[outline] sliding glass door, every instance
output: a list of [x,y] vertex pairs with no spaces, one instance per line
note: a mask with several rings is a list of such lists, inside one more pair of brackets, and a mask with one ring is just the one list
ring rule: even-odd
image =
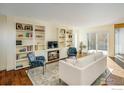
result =
[[124,60],[124,28],[116,28],[115,31],[115,53],[116,57],[117,57]]
[[115,55],[119,55],[120,54],[119,51],[120,42],[119,41],[119,33],[120,35],[119,31],[120,33],[119,29],[115,29]]
[[89,53],[96,52],[96,33],[89,33],[87,34],[88,44],[88,51]]
[[87,37],[88,41],[88,51],[89,53],[96,52],[104,52],[102,53],[107,54],[108,46],[108,33],[88,33],[87,35],[88,39]]
[[97,36],[97,50],[98,52],[102,52],[107,55],[108,45],[108,33],[98,33]]

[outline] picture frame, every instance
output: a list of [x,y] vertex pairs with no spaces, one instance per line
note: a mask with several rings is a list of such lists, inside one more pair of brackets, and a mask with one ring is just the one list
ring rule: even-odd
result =
[[16,30],[23,30],[23,25],[20,23],[16,23]]

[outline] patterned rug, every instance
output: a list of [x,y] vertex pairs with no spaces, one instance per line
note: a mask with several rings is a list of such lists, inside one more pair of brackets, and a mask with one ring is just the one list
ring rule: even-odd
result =
[[[60,84],[59,80],[58,65],[59,65],[58,62],[56,62],[54,63],[49,64],[46,66],[46,70],[44,75],[43,76],[43,71],[42,67],[38,67],[38,68],[31,69],[25,72],[28,74],[28,75],[34,86],[35,85],[68,85],[62,81]],[[107,77],[110,75],[110,71],[109,70],[105,71],[108,73],[104,73],[92,84],[95,85],[106,85],[105,80],[106,82]]]

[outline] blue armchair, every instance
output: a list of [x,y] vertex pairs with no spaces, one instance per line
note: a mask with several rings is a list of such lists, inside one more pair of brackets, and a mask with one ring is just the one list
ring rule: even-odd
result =
[[29,61],[30,68],[33,68],[43,66],[43,75],[44,73],[45,60],[44,56],[37,56],[36,58],[33,52],[31,52],[27,54]]
[[75,56],[76,58],[77,54],[77,51],[75,47],[70,47],[68,50],[67,54],[69,58],[70,57]]

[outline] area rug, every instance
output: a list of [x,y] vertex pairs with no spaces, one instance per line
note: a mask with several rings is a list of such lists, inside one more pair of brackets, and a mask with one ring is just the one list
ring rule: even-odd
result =
[[56,63],[53,63],[46,65],[46,67],[44,75],[43,74],[43,68],[41,67],[36,68],[28,70],[29,71],[26,71],[29,77],[33,84],[34,85],[67,85],[63,82],[60,83],[59,81],[59,77],[58,68],[59,70],[58,65],[59,65],[58,62],[54,62]]
[[99,76],[96,80],[92,85],[107,85],[107,80],[110,75],[112,72],[112,70],[108,68],[107,68],[105,72]]
[[[46,67],[45,73],[43,76],[43,71],[42,67],[40,67],[28,70],[29,71],[26,71],[28,76],[32,82],[34,86],[35,85],[68,85],[62,81],[60,83],[59,80],[59,71],[58,73],[59,67],[58,69],[59,65],[58,62],[56,62],[54,63],[48,64]],[[104,73],[92,84],[95,85],[106,85],[106,83],[105,82],[110,73],[110,71],[109,70],[105,71],[108,73]]]

